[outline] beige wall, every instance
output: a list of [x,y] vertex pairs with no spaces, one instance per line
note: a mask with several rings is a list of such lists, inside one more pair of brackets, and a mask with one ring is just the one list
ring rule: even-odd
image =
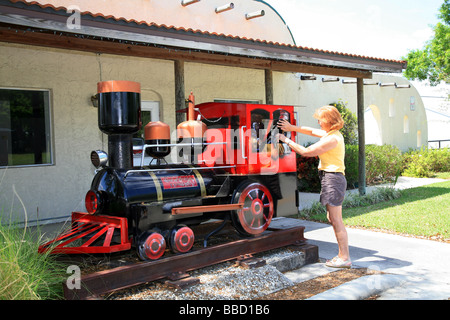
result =
[[[160,105],[160,119],[175,128],[174,62],[170,61],[109,55],[103,55],[22,45],[0,43],[0,87],[49,89],[51,93],[51,122],[54,165],[16,168],[0,168],[0,214],[4,216],[14,215],[19,222],[25,219],[24,210],[20,203],[24,203],[28,220],[68,217],[72,211],[84,210],[84,196],[89,188],[94,171],[89,158],[91,150],[102,149],[107,151],[107,137],[100,133],[97,123],[97,109],[92,106],[90,97],[96,93],[97,83],[101,80],[127,80],[141,82],[142,101],[158,101]],[[381,88],[377,86],[365,86],[366,106],[375,105],[379,107],[382,118],[383,143],[397,144],[402,150],[416,146],[416,132],[421,129],[423,144],[427,141],[426,118],[419,95],[414,88],[409,89]],[[256,100],[265,103],[264,71],[190,63],[185,63],[185,83],[186,97],[193,90],[197,103],[221,99]],[[316,81],[300,81],[298,75],[289,73],[274,73],[274,104],[296,105],[302,125],[317,126],[317,121],[311,117],[317,107],[342,99],[348,101],[350,109],[356,113],[356,84],[345,85],[341,83],[322,83],[320,75]],[[402,79],[376,75],[373,81],[407,83]],[[404,115],[408,115],[410,122],[410,134],[404,134],[402,128]],[[389,100],[394,98],[395,116],[388,118]],[[416,111],[409,111],[409,96],[415,96]],[[313,141],[309,138],[302,136],[300,142]]]
[[185,66],[185,88],[186,92],[194,92],[196,103],[200,103],[214,101],[214,99],[257,100],[265,104],[265,94],[264,71],[258,70],[239,68],[234,68],[219,66],[201,64],[187,63]]

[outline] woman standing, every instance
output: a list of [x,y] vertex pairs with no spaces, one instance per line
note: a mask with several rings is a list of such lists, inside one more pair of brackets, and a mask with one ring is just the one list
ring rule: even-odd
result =
[[338,131],[344,126],[344,122],[338,110],[332,106],[326,106],[319,108],[313,116],[317,119],[321,129],[299,126],[299,127],[292,125],[285,120],[281,120],[278,125],[279,129],[285,132],[293,131],[321,138],[318,142],[306,148],[298,144],[281,134],[279,136],[279,140],[286,143],[293,150],[299,154],[306,157],[312,157],[319,156],[319,176],[321,184],[320,202],[326,206],[328,220],[331,222],[338,243],[339,251],[338,255],[332,259],[327,261],[326,265],[330,267],[341,268],[351,268],[351,263],[348,244],[348,236],[342,218],[342,204],[344,199],[347,183],[345,176],[345,167],[344,163],[345,149],[344,140],[342,134]]

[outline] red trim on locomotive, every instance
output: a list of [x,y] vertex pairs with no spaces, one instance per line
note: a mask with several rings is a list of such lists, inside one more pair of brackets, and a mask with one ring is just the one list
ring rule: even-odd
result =
[[187,176],[170,176],[162,177],[160,178],[164,189],[169,189],[188,188],[197,187],[198,185],[194,175],[191,175]]
[[[126,218],[109,216],[97,216],[79,212],[72,212],[72,228],[68,231],[63,233],[53,240],[39,246],[38,252],[42,253],[50,250],[53,253],[75,254],[86,253],[90,254],[101,253],[112,253],[131,249],[131,240],[128,235],[128,223]],[[120,242],[116,243],[113,242],[113,237],[116,230],[119,232],[120,237],[118,238]]]

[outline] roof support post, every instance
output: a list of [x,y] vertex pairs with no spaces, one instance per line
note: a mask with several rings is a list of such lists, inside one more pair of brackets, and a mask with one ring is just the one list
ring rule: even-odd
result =
[[[182,110],[186,108],[185,99],[185,88],[184,65],[184,61],[176,60],[174,62],[175,88],[175,107],[176,111]],[[176,112],[176,125],[184,121],[185,121],[185,117],[184,113]]]
[[273,94],[273,75],[271,70],[269,69],[265,69],[265,92],[266,104],[271,105],[275,104],[274,103]]
[[358,130],[358,141],[359,145],[358,164],[358,186],[360,195],[365,195],[366,193],[365,154],[365,133],[364,110],[364,82],[363,78],[357,78],[357,108]]

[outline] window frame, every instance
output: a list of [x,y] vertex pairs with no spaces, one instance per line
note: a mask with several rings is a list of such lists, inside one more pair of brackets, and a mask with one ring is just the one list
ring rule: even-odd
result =
[[46,104],[44,107],[44,119],[45,125],[46,145],[49,149],[45,151],[49,153],[49,161],[46,163],[32,164],[28,164],[8,165],[4,166],[0,165],[0,169],[17,168],[44,167],[51,166],[55,166],[55,153],[54,136],[53,113],[53,94],[52,89],[46,88],[15,87],[0,86],[0,90],[23,91],[30,91],[44,92],[44,99]]

